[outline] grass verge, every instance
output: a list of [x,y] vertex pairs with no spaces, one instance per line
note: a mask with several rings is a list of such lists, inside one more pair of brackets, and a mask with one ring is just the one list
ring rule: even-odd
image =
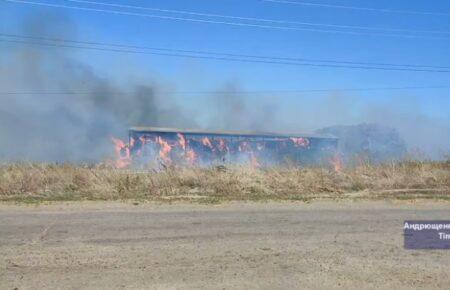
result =
[[450,161],[442,162],[428,162],[407,161],[377,165],[364,164],[343,169],[339,172],[324,168],[281,168],[257,169],[248,167],[214,168],[171,168],[161,171],[142,171],[120,170],[103,165],[87,166],[68,164],[9,164],[0,166],[0,201],[10,201],[30,203],[45,201],[110,200],[148,200],[167,201],[186,200],[208,204],[234,200],[282,200],[309,201],[315,199],[426,199],[450,200]]

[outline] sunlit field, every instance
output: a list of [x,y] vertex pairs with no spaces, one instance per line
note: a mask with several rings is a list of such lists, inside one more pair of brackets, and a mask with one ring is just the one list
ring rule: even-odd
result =
[[403,199],[450,199],[450,161],[434,162],[404,161],[377,165],[363,164],[345,167],[337,171],[333,167],[285,168],[254,168],[249,166],[198,168],[185,168],[170,167],[160,170],[139,171],[117,169],[108,165],[38,164],[9,164],[0,166],[0,199],[4,201],[20,201],[29,202],[61,200],[155,200],[162,201],[185,200],[204,202],[217,202],[235,200],[293,200],[308,201],[312,199],[342,199],[351,198],[374,199],[382,198]]

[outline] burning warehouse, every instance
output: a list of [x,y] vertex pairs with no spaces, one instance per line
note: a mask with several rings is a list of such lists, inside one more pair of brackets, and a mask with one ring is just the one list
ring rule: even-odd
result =
[[337,138],[324,135],[296,134],[280,134],[264,132],[205,131],[147,127],[137,127],[129,129],[129,145],[115,138],[116,151],[119,157],[117,163],[117,167],[127,167],[132,164],[138,166],[158,167],[162,165],[187,165],[204,166],[226,164],[249,164],[256,167],[261,166],[304,165],[328,163],[335,153],[337,146]]

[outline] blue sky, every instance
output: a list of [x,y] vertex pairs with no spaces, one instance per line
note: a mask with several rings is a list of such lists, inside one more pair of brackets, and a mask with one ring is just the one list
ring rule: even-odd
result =
[[[394,37],[390,36],[358,35],[256,28],[156,19],[136,16],[114,15],[106,13],[35,6],[1,1],[0,5],[1,31],[7,33],[23,33],[19,24],[30,15],[38,14],[42,17],[59,17],[68,19],[71,28],[70,39],[195,50],[205,50],[217,52],[346,61],[421,64],[440,66],[450,66],[450,34],[443,35],[446,39]],[[249,63],[241,63],[107,52],[101,52],[74,49],[71,56],[91,65],[100,76],[127,82],[138,80],[155,80],[182,91],[218,90],[228,82],[237,82],[242,90],[285,90],[419,86],[440,86],[449,84],[450,73],[439,73],[320,68]],[[449,15],[428,15],[342,9],[274,3],[255,0],[195,0],[185,1],[175,0],[156,1],[137,0],[123,1],[102,0],[107,2],[167,9],[279,20],[345,25],[368,26],[376,28],[450,31],[450,2],[446,1],[431,1],[408,0],[389,1],[313,0],[308,2],[364,7],[383,8],[395,10],[425,11],[439,13],[447,12]],[[394,106],[399,110],[417,110],[429,116],[448,119],[450,114],[450,89],[416,90],[336,93],[348,102]],[[288,110],[303,104],[318,105],[307,101],[324,94],[305,93],[298,95],[271,95],[272,101],[278,102]],[[42,2],[109,9],[113,8],[61,1],[37,0]],[[195,106],[203,99],[190,96],[185,99],[186,105]],[[167,13],[141,12],[162,15],[174,15]],[[11,48],[12,44],[1,44]]]

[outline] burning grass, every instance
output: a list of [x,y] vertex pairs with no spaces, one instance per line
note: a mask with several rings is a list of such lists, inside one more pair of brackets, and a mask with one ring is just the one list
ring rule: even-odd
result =
[[204,202],[215,202],[227,200],[306,200],[318,198],[398,198],[402,199],[417,198],[450,199],[450,162],[421,162],[409,161],[372,166],[367,164],[344,169],[339,172],[325,168],[285,168],[257,169],[249,167],[184,168],[171,168],[161,171],[153,171],[141,172],[115,169],[105,165],[87,166],[80,166],[68,164],[13,164],[0,166],[0,201],[21,201],[26,202],[64,200],[122,200],[126,199],[147,200],[175,200],[186,199]]

